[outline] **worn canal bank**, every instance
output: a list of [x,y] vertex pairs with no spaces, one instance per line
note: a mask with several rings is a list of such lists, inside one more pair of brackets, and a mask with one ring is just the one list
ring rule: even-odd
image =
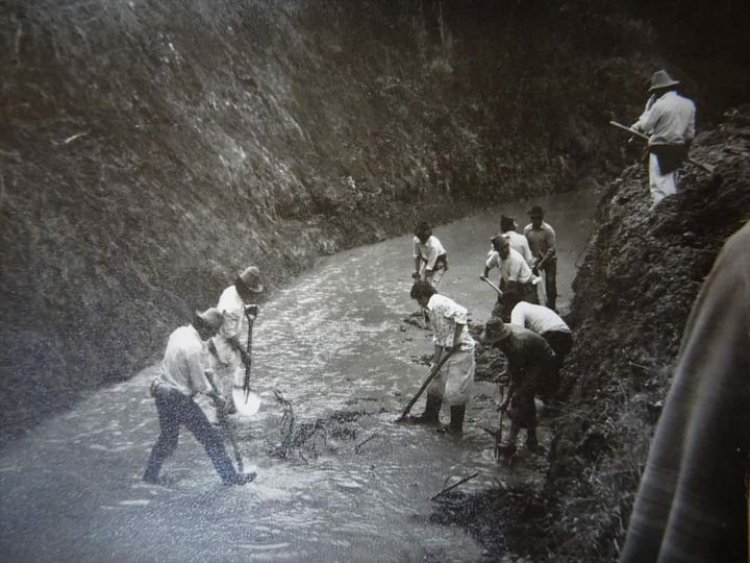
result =
[[719,127],[699,134],[690,153],[696,160],[716,167],[712,174],[692,166],[685,167],[680,193],[664,202],[653,212],[648,211],[647,173],[641,163],[634,163],[601,191],[590,248],[574,283],[575,297],[569,318],[576,342],[563,370],[563,405],[560,415],[547,421],[552,445],[542,486],[499,487],[495,490],[461,497],[441,517],[441,521],[460,523],[488,540],[495,536],[494,528],[502,522],[508,549],[519,556],[546,562],[616,561],[625,536],[628,520],[655,426],[669,388],[685,322],[702,283],[724,241],[750,219],[750,105],[728,111]]
[[[0,484],[4,501],[0,507],[3,553],[12,560],[57,561],[152,561],[223,560],[357,561],[396,560],[472,561],[497,557],[505,549],[501,535],[484,544],[462,528],[440,524],[430,498],[458,479],[479,473],[458,490],[479,491],[539,478],[544,457],[520,456],[514,468],[495,463],[492,440],[480,427],[497,427],[497,387],[484,380],[476,383],[462,441],[448,438],[423,427],[394,424],[395,418],[427,374],[418,358],[432,350],[428,332],[404,322],[417,307],[408,297],[412,264],[410,237],[401,237],[324,258],[316,267],[277,292],[263,306],[254,332],[254,384],[265,400],[259,415],[238,425],[239,442],[246,461],[258,467],[259,479],[244,488],[223,488],[199,445],[185,432],[177,452],[164,467],[166,486],[147,486],[140,481],[145,462],[158,430],[154,407],[147,390],[155,368],[149,368],[128,381],[90,395],[72,411],[40,425],[34,432],[0,450]],[[434,229],[450,251],[450,267],[443,290],[468,306],[474,323],[485,322],[496,297],[478,278],[501,211],[523,219],[530,202],[516,202]],[[568,307],[575,262],[581,262],[597,194],[582,192],[540,199],[560,234],[560,270],[561,306]],[[284,407],[273,400],[277,389],[294,409],[294,427],[285,428]],[[284,436],[294,438],[281,449]]]

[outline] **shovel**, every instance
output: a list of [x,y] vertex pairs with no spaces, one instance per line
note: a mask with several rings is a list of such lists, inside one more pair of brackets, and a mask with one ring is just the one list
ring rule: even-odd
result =
[[403,421],[419,398],[430,383],[438,373],[439,371],[456,349],[454,346],[448,353],[441,358],[439,362],[434,365],[416,395],[411,399],[402,412],[399,418],[395,422],[399,423]]
[[245,370],[243,386],[241,388],[235,387],[232,390],[232,395],[237,413],[243,416],[252,416],[257,413],[261,405],[261,400],[259,395],[250,389],[252,339],[253,323],[258,311],[257,305],[249,305],[245,307],[245,315],[248,320],[249,325],[248,330],[247,351],[248,361]]
[[[650,140],[648,136],[632,128],[619,123],[615,121],[609,121],[609,124],[615,127],[628,132],[637,137],[646,141]],[[700,162],[688,156],[686,160],[690,163],[704,170],[709,173],[713,173],[715,169],[715,166]]]
[[503,297],[503,293],[501,289],[486,277],[486,276],[483,275],[479,278],[486,283],[491,287],[497,292],[499,296]]
[[206,372],[207,379],[213,389],[213,393],[210,395],[213,399],[216,412],[217,421],[225,439],[230,441],[237,464],[237,469],[241,474],[244,469],[243,462],[238,445],[230,424],[227,411],[226,404],[220,396],[217,385],[214,379],[213,372]]

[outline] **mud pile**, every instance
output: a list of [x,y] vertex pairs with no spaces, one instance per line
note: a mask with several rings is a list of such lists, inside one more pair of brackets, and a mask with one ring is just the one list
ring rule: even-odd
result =
[[[548,561],[602,561],[615,559],[620,548],[656,421],[669,386],[682,334],[691,306],[725,239],[741,227],[750,217],[750,105],[726,113],[724,122],[714,130],[699,135],[690,154],[695,160],[716,167],[712,173],[691,165],[685,169],[679,195],[665,200],[650,213],[646,168],[640,163],[631,165],[601,193],[596,232],[590,243],[590,250],[574,284],[576,293],[569,321],[574,330],[575,345],[564,367],[563,413],[547,422],[554,434],[548,458],[549,464],[543,488],[523,491],[496,491],[484,496],[463,499],[459,511],[476,532],[499,514],[506,523],[504,543],[508,551]],[[477,361],[479,367],[492,365],[492,358]],[[492,541],[492,533],[487,531],[485,541]]]

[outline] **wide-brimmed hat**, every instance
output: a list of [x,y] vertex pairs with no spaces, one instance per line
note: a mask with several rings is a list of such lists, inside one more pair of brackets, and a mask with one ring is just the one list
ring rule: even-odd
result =
[[223,314],[216,308],[212,307],[202,312],[196,311],[196,317],[200,319],[204,324],[205,326],[214,330],[218,330],[223,323],[224,319]]
[[493,318],[487,321],[486,325],[481,337],[482,343],[491,344],[501,341],[510,336],[512,332],[510,327],[499,318]]
[[241,273],[240,272],[239,277],[249,290],[256,293],[264,292],[264,287],[260,276],[260,272],[258,268],[254,266],[250,266]]
[[545,216],[544,215],[544,211],[542,207],[538,205],[535,205],[529,210],[528,215],[532,217],[536,216],[541,217]]
[[653,73],[651,81],[651,85],[648,91],[651,92],[655,90],[671,87],[679,84],[679,81],[674,79],[664,70],[660,70]]

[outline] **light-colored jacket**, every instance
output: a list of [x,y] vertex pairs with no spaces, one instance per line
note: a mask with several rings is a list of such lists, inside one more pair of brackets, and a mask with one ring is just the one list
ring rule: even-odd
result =
[[682,145],[692,140],[695,135],[695,115],[696,111],[695,104],[689,99],[679,95],[674,91],[669,91],[654,101],[652,105],[647,104],[646,109],[632,128],[649,135],[649,145]]
[[187,396],[191,397],[198,393],[208,393],[212,389],[205,375],[206,359],[203,345],[197,330],[191,325],[185,325],[173,331],[169,338],[159,374],[155,380],[155,384],[172,388]]
[[242,363],[240,353],[229,344],[229,339],[236,337],[242,346],[247,337],[249,325],[244,313],[245,304],[237,291],[236,287],[233,285],[226,288],[220,297],[217,307],[224,317],[224,321],[213,341],[219,361],[226,366],[239,367]]

